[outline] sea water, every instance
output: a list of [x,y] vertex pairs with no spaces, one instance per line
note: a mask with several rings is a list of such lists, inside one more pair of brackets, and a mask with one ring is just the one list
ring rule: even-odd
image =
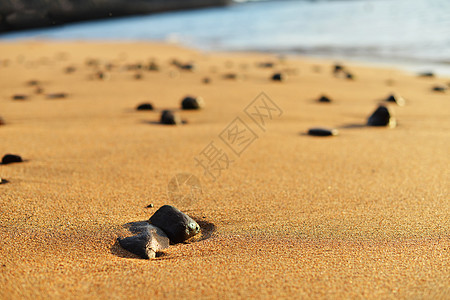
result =
[[343,59],[402,66],[414,70],[433,70],[439,73],[450,74],[450,0],[349,0],[311,1],[301,0],[279,1],[240,1],[231,6],[154,14],[150,15],[108,19],[71,24],[65,26],[9,33],[0,36],[1,40],[18,39],[111,40],[118,41],[148,40],[174,42],[204,50],[250,51],[263,51],[324,57],[335,59]]

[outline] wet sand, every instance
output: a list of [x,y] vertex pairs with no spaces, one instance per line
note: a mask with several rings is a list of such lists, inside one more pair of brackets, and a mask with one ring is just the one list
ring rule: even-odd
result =
[[[352,80],[332,76],[333,61],[249,53],[203,53],[170,45],[138,43],[38,42],[0,43],[0,115],[6,124],[0,126],[0,156],[9,153],[20,154],[26,162],[0,166],[0,177],[9,182],[0,185],[0,299],[47,298],[250,298],[298,297],[311,298],[403,298],[446,299],[450,291],[450,210],[449,191],[450,93],[431,92],[431,86],[450,82],[448,78],[422,78],[394,69],[372,68],[343,63],[356,77]],[[142,260],[120,248],[116,237],[129,235],[124,224],[146,220],[163,204],[172,204],[198,220],[203,234],[191,243],[172,245],[156,260]],[[377,107],[379,102],[394,91],[407,99],[404,108],[390,104],[399,125],[394,129],[366,127],[367,118]],[[195,161],[211,142],[233,162],[213,181]],[[237,116],[257,136],[238,156],[221,138]],[[245,114],[245,110],[262,91],[283,113],[275,114],[260,127]],[[201,182],[202,192],[190,197],[175,197],[167,192],[170,180],[179,173],[193,174]],[[189,123],[179,126],[158,125],[162,109],[173,109]],[[201,111],[180,111],[180,101],[187,95],[202,96],[206,105]],[[310,127],[338,128],[339,136],[313,137],[305,134]],[[174,58],[183,63],[196,62],[194,72],[179,69],[171,63]],[[152,59],[158,64],[160,71],[134,70],[140,64],[147,65]],[[270,77],[279,70],[288,73],[288,80],[274,83]],[[134,107],[143,102],[152,102],[155,111],[136,111]],[[38,80],[43,93],[35,94],[36,87],[26,84],[31,80]],[[47,99],[47,94],[66,93],[67,98]],[[331,103],[315,102],[323,93],[332,99]],[[274,68],[258,68],[261,62],[274,62]],[[16,94],[28,95],[27,100],[12,100]],[[237,79],[222,78],[229,73],[238,74]],[[181,187],[180,195],[191,193],[188,187]],[[97,78],[101,70],[107,80]],[[209,84],[202,83],[206,76],[211,80]],[[99,65],[86,64],[95,59]],[[107,72],[106,64],[115,66]]]

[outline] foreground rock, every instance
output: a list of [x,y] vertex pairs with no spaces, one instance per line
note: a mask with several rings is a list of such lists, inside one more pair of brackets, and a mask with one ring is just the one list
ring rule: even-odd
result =
[[205,105],[203,98],[199,97],[194,97],[188,96],[184,98],[181,103],[181,106],[183,110],[197,110],[203,108]]
[[392,128],[396,127],[396,121],[387,107],[383,105],[380,105],[375,111],[368,119],[367,124],[369,126],[388,126]]
[[124,249],[141,257],[141,258],[148,259],[155,258],[157,252],[169,247],[169,239],[163,230],[157,227],[147,223],[143,225],[138,229],[139,233],[137,235],[120,239],[118,239],[119,243]]
[[3,156],[2,160],[2,164],[4,165],[12,163],[16,163],[23,162],[21,156],[12,154],[7,154]]
[[166,233],[172,243],[181,243],[194,236],[200,232],[200,226],[191,218],[176,208],[172,206],[168,205],[164,205],[156,211],[152,217],[148,220],[151,224],[160,228]]
[[332,101],[330,98],[324,95],[322,95],[317,101],[321,103],[331,103]]
[[334,136],[338,135],[338,131],[337,129],[319,128],[312,128],[308,130],[308,135],[315,136],[323,136],[321,137],[328,136]]

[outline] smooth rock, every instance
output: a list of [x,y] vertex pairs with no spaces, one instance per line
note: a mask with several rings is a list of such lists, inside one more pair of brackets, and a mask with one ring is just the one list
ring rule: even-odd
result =
[[404,98],[400,96],[395,94],[391,94],[384,100],[387,102],[393,102],[400,106],[404,106],[405,104],[405,100]]
[[67,97],[67,94],[65,93],[50,93],[52,94],[47,94],[46,97],[48,99],[62,99]]
[[12,99],[15,100],[24,100],[28,99],[28,96],[23,94],[15,94],[17,95],[13,95]]
[[432,87],[432,91],[437,92],[446,92],[448,89],[448,87],[444,85],[437,85]]
[[140,228],[134,228],[135,231],[140,231],[137,235],[128,237],[121,239],[119,237],[118,241],[121,246],[128,251],[137,255],[144,259],[155,258],[157,252],[169,247],[169,239],[165,232],[159,228],[151,224],[140,226]]
[[435,74],[432,72],[422,72],[417,75],[420,77],[435,77]]
[[286,76],[284,74],[280,73],[277,73],[273,74],[271,78],[273,82],[274,81],[284,81],[286,80]]
[[183,110],[195,110],[203,108],[205,104],[203,98],[199,97],[194,97],[188,96],[184,98],[181,103],[181,106]]
[[143,103],[141,104],[136,107],[136,110],[153,110],[154,108],[152,104],[150,103]]
[[367,124],[369,126],[388,126],[392,128],[396,126],[396,121],[386,106],[380,105],[368,119]]
[[324,95],[323,95],[316,101],[323,103],[330,103],[332,102],[331,99]]
[[337,129],[319,128],[312,128],[308,130],[308,135],[317,136],[334,136],[338,135],[338,131]]
[[200,226],[191,218],[176,208],[172,206],[168,205],[164,205],[157,210],[149,220],[151,224],[160,228],[166,233],[172,243],[180,243],[194,236],[200,232]]
[[7,154],[3,156],[2,160],[2,164],[4,165],[12,163],[16,163],[23,162],[21,156],[12,154]]
[[169,110],[164,110],[163,112],[162,110],[160,121],[161,124],[170,125],[177,125],[182,124],[182,121],[178,115],[173,112]]

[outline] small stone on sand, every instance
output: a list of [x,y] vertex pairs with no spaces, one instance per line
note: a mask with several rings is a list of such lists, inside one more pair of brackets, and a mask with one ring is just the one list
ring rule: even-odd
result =
[[154,108],[152,104],[150,103],[143,103],[141,104],[136,107],[136,110],[153,110]]
[[437,92],[446,92],[448,89],[449,88],[445,85],[436,85],[432,87],[432,91]]
[[141,257],[142,258],[147,259],[156,258],[156,252],[164,249],[169,247],[169,239],[163,230],[153,225],[150,224],[140,227],[141,232],[134,236],[127,237],[122,239],[118,239],[119,243],[124,249]]
[[182,121],[178,115],[173,112],[169,110],[164,110],[163,112],[162,110],[160,121],[161,124],[170,125],[178,125],[182,124]]
[[0,125],[5,125],[5,123],[4,119],[0,116]]
[[180,243],[185,241],[194,236],[200,232],[200,226],[191,218],[176,208],[172,206],[168,205],[164,205],[157,210],[149,220],[150,223],[162,229],[167,235],[172,243]]
[[308,130],[308,135],[317,136],[334,136],[338,135],[338,131],[337,129],[319,128],[312,128]]
[[285,75],[281,73],[277,73],[273,74],[271,78],[273,82],[274,81],[285,81],[286,79],[286,75]]
[[16,163],[23,162],[21,156],[12,154],[7,154],[3,156],[2,160],[2,164],[4,165],[12,163]]
[[404,98],[400,96],[395,94],[391,94],[384,100],[387,102],[393,102],[400,106],[404,106],[405,104],[405,100]]
[[417,75],[420,77],[435,77],[435,74],[432,72],[422,72]]
[[183,110],[195,110],[203,108],[205,106],[203,98],[199,97],[194,97],[188,96],[184,98],[181,103],[181,106]]
[[369,126],[388,126],[392,128],[396,127],[396,121],[394,117],[392,115],[387,107],[383,105],[380,105],[368,119],[367,124]]
[[46,97],[48,99],[62,99],[67,97],[67,94],[65,93],[50,93],[52,94],[47,94]]
[[332,101],[330,98],[324,95],[323,95],[316,101],[323,103],[331,103]]
[[15,94],[17,95],[13,95],[12,98],[14,100],[24,100],[28,99],[28,96],[23,94]]

